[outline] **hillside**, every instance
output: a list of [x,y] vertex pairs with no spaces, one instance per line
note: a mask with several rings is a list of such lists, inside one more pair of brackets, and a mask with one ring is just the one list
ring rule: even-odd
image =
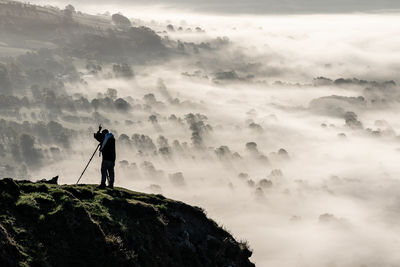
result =
[[18,181],[7,178],[0,181],[0,266],[168,266],[254,266],[248,259],[252,254],[245,244],[235,241],[232,236],[207,217],[201,209],[168,199],[160,195],[151,195],[130,191],[122,188],[100,190],[94,185],[56,185],[44,183],[35,183],[28,181]]
[[13,1],[0,1],[0,30],[2,34],[0,38],[0,55],[10,55],[10,49],[14,49],[16,54],[24,54],[26,50],[48,49],[62,56],[68,56],[95,60],[116,61],[146,62],[152,59],[158,59],[164,57],[167,52],[160,36],[151,29],[143,26],[131,27],[130,21],[126,18],[130,26],[117,25],[110,16],[84,14],[78,11],[66,9],[61,10],[50,6],[45,7]]

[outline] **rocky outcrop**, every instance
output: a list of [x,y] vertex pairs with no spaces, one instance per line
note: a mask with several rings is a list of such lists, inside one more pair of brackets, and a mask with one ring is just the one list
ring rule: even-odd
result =
[[213,221],[207,218],[202,209],[190,206],[180,202],[167,199],[161,195],[152,195],[135,192],[120,188],[114,190],[104,189],[97,189],[95,185],[59,185],[42,182],[18,181],[7,178],[0,181],[0,266],[162,266],[255,266],[248,260],[252,253],[245,244],[237,242],[231,235],[221,228]]

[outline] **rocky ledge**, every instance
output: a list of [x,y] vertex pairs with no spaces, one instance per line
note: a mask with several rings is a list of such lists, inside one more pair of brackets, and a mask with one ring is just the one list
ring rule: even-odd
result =
[[246,243],[238,242],[227,232],[206,216],[201,208],[195,207],[157,195],[146,194],[127,190],[122,188],[98,190],[95,185],[60,185],[41,182],[19,181],[7,178],[0,180],[0,266],[147,266],[151,267],[162,266],[211,266],[232,267],[239,266],[248,267],[255,266],[249,260],[251,253]]

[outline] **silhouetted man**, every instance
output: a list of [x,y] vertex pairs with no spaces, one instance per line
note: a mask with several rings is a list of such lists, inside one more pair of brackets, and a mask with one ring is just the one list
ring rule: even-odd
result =
[[109,183],[108,187],[113,189],[114,181],[114,169],[116,156],[115,145],[115,139],[112,133],[105,129],[101,132],[102,127],[100,125],[98,132],[93,135],[95,139],[100,142],[100,151],[102,155],[101,176],[101,183],[99,188],[106,188],[106,182],[107,174],[109,177]]

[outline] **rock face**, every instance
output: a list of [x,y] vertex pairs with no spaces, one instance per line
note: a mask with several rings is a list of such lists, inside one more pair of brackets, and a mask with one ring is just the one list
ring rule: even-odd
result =
[[201,209],[168,199],[160,195],[151,195],[135,192],[120,188],[112,190],[106,189],[100,190],[94,185],[59,185],[40,182],[18,181],[7,178],[0,181],[0,266],[160,266],[255,266],[249,260],[251,252],[244,243],[239,243],[228,233],[207,217]]

